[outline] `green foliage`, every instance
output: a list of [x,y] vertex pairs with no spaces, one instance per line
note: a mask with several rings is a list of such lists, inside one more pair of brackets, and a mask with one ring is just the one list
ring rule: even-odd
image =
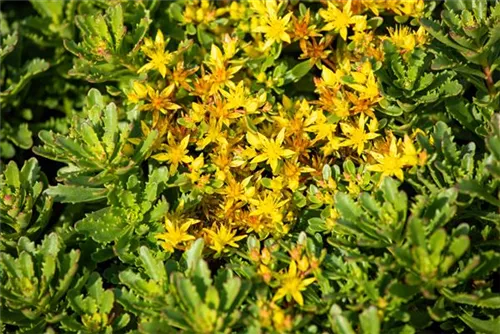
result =
[[[74,116],[68,135],[63,135],[44,130],[40,131],[39,136],[44,145],[33,149],[36,154],[69,164],[58,171],[58,179],[72,186],[97,187],[126,175],[136,172],[139,164],[147,157],[157,136],[157,131],[151,131],[145,140],[135,148],[129,142],[133,129],[133,122],[126,120],[122,122],[119,119],[119,111],[114,103],[104,105],[103,98],[97,89],[91,89],[87,97],[86,106],[83,112]],[[65,202],[79,202],[99,198],[95,193],[91,192],[86,193],[86,189],[72,188],[65,186],[49,188],[49,193],[55,196],[57,200]],[[78,193],[81,189],[84,193]]]
[[[0,14],[2,41],[2,47],[0,50],[0,62],[2,66],[2,70],[0,73],[0,80],[2,88],[0,95],[0,107],[2,110],[2,115],[9,111],[9,105],[15,105],[21,94],[30,83],[32,79],[49,69],[49,63],[42,59],[38,58],[34,58],[20,66],[18,62],[8,60],[17,56],[19,52],[12,54],[19,42],[19,27],[9,27],[5,21],[4,15]],[[21,118],[11,123],[3,122],[0,132],[0,138],[1,156],[5,158],[12,158],[15,154],[15,146],[25,149],[29,149],[33,144],[32,137],[32,133],[29,129],[26,121],[32,117],[31,112],[26,110],[21,113]]]
[[251,283],[234,276],[233,272],[229,270],[218,271],[213,279],[207,264],[201,257],[201,252],[203,248],[203,239],[198,239],[185,254],[185,271],[179,271],[180,268],[168,270],[169,265],[165,266],[161,260],[155,259],[149,250],[144,246],[140,248],[139,253],[140,265],[143,269],[143,274],[130,271],[124,271],[119,274],[120,280],[128,289],[117,290],[118,300],[125,309],[140,317],[139,332],[150,333],[162,332],[168,328],[198,333],[229,333],[235,324],[241,321],[241,313],[239,309],[250,289]]
[[443,122],[438,122],[434,127],[430,137],[418,135],[419,144],[426,149],[428,156],[426,165],[416,170],[415,177],[411,179],[412,184],[423,193],[429,192],[433,193],[439,191],[439,189],[450,187],[456,184],[459,180],[472,178],[483,179],[484,169],[481,164],[476,158],[476,144],[472,142],[459,148],[455,141],[450,128]]
[[396,47],[387,40],[384,44],[384,63],[377,72],[377,74],[381,80],[383,95],[385,99],[380,102],[380,111],[392,116],[398,116],[404,113],[419,113],[423,110],[432,110],[436,108],[448,98],[459,95],[463,90],[461,85],[455,78],[455,73],[452,71],[442,71],[438,73],[434,73],[430,71],[430,55],[422,49],[418,48],[406,54],[402,55]]
[[[151,232],[158,230],[158,225],[168,211],[169,205],[165,198],[158,197],[170,185],[167,168],[160,168],[153,171],[149,176],[147,182],[140,181],[135,175],[131,175],[123,187],[119,186],[109,190],[107,197],[108,206],[93,212],[89,213],[75,224],[75,229],[99,243],[105,248],[106,244],[114,242],[113,251],[124,262],[134,261],[135,255],[133,254],[140,243],[141,238]],[[97,254],[102,248],[96,248]]]
[[[113,333],[125,327],[130,320],[130,316],[126,313],[116,314],[113,312],[115,304],[114,292],[110,289],[105,290],[103,287],[103,282],[98,273],[94,272],[88,277],[88,281],[80,280],[78,285],[70,290],[67,297],[70,308],[75,312],[71,315],[62,319],[61,324],[63,329],[69,332],[86,333]],[[82,294],[83,290],[87,294]]]
[[41,333],[51,324],[55,324],[65,317],[65,311],[67,304],[65,297],[72,284],[76,281],[80,251],[76,250],[65,251],[64,246],[60,241],[57,234],[53,233],[46,236],[38,247],[26,237],[20,237],[14,255],[7,253],[1,253],[1,279],[2,283],[0,304],[2,315],[1,321],[5,324],[18,326],[22,333]]
[[0,14],[0,316],[0,329],[6,333],[343,333],[497,333],[500,326],[500,294],[498,289],[500,264],[500,0],[411,1],[218,1],[34,0],[30,2],[3,2]]
[[[498,206],[498,176],[489,172],[495,170],[498,133],[498,120],[496,115],[492,120],[490,134],[485,140],[491,153],[476,163],[475,146],[470,144],[459,152],[445,123],[438,123],[434,129],[432,145],[424,135],[419,138],[430,154],[428,165],[417,172],[418,182],[413,179],[412,184],[424,186],[424,195],[415,197],[413,204],[408,204],[405,193],[398,190],[398,182],[386,178],[372,194],[361,193],[355,201],[348,194],[338,193],[335,198],[335,207],[341,216],[336,220],[340,228],[327,240],[330,244],[352,257],[354,262],[350,265],[341,264],[336,256],[329,257],[335,265],[325,267],[324,275],[334,277],[335,282],[349,291],[348,295],[359,300],[370,300],[380,306],[380,298],[384,298],[385,310],[414,329],[431,320],[442,322],[441,328],[460,330],[464,324],[481,332],[494,333],[496,322],[492,317],[500,306],[498,294],[494,293],[489,285],[476,288],[473,294],[463,292],[470,282],[478,282],[486,270],[497,270],[500,266],[500,256],[493,251],[480,251],[490,243],[494,244],[498,234],[499,215],[487,209],[488,205]],[[334,332],[343,333],[355,332],[350,322],[362,323],[353,314],[342,312],[339,305],[333,305],[330,318]],[[421,307],[427,308],[428,312],[413,316],[405,311],[418,293],[433,303],[425,302]],[[372,282],[356,264],[360,259],[368,260],[381,271]],[[477,220],[476,228],[483,226],[482,233],[462,221]],[[389,290],[384,292],[372,290],[375,285],[385,284]],[[357,284],[348,288],[350,275],[358,275]],[[369,287],[366,297],[355,286]],[[380,249],[381,253],[372,254],[369,249]],[[462,193],[474,196],[462,198]],[[460,318],[464,323],[458,322],[452,318]],[[339,267],[343,270],[344,274],[340,274]],[[342,299],[335,298],[338,304]],[[481,202],[473,201],[477,197]]]
[[30,158],[23,166],[20,170],[14,161],[9,162],[5,169],[0,177],[0,215],[2,222],[2,229],[0,233],[2,248],[6,246],[14,246],[22,235],[31,238],[35,238],[41,233],[48,222],[52,211],[53,198],[44,194],[43,191],[47,185],[47,181],[45,175],[41,171],[36,158]]
[[65,48],[77,57],[74,61],[73,67],[69,74],[76,77],[85,79],[90,82],[99,82],[122,79],[126,75],[133,76],[137,69],[137,52],[151,22],[150,17],[150,8],[155,6],[155,1],[150,2],[144,1],[126,1],[122,3],[111,4],[105,11],[93,10],[88,10],[81,14],[75,16],[75,21],[80,33],[81,41],[77,43],[69,38],[64,41]]
[[[343,227],[352,232],[357,236],[355,239],[349,238],[348,234],[341,237],[349,244],[370,247],[386,247],[401,242],[405,225],[407,210],[407,200],[405,192],[398,192],[396,180],[385,178],[379,190],[374,193],[374,197],[366,193],[362,193],[359,198],[359,203],[355,203],[348,195],[338,192],[335,198],[335,206],[339,212],[342,218],[337,221]],[[342,240],[336,240],[334,235],[328,242],[335,243],[340,242],[342,245]],[[379,224],[383,221],[383,225]]]
[[471,1],[453,1],[447,0],[444,5],[444,10],[440,13],[442,25],[428,18],[422,18],[420,22],[427,32],[435,38],[431,48],[435,55],[431,67],[436,70],[451,70],[457,73],[476,89],[474,103],[470,105],[464,98],[447,101],[447,109],[450,115],[456,119],[464,126],[469,128],[476,127],[489,121],[493,111],[498,109],[500,101],[499,84],[494,80],[498,73],[498,58],[500,51],[498,44],[500,37],[500,5],[496,2],[483,0]]

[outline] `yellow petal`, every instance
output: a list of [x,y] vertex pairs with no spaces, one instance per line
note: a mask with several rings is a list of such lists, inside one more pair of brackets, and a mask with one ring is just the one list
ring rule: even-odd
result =
[[282,128],[280,132],[278,134],[276,138],[276,142],[280,147],[282,143],[283,143],[286,129],[284,128]]
[[253,158],[251,162],[252,163],[257,163],[268,160],[268,156],[264,154],[259,154],[259,155]]
[[190,135],[187,135],[181,142],[179,146],[180,149],[185,150],[187,147],[189,143],[190,137]]
[[297,303],[301,306],[303,306],[303,298],[301,292],[298,290],[296,290],[292,292],[292,296]]
[[162,161],[161,162],[170,160],[170,155],[167,153],[160,153],[152,156],[150,157],[158,161]]
[[343,28],[340,30],[340,34],[343,40],[346,40],[347,38],[347,28]]
[[260,142],[259,137],[254,134],[250,132],[249,131],[246,135],[246,139],[249,144],[258,149],[261,147],[261,143]]
[[173,83],[162,90],[161,95],[161,96],[166,98],[170,97],[170,96],[173,92],[175,88],[175,86]]
[[297,272],[297,268],[296,264],[294,260],[292,260],[290,264],[289,270],[288,273],[289,275],[294,277],[295,275],[296,277]]
[[284,288],[280,288],[276,293],[274,297],[273,296],[273,301],[276,301],[282,299],[286,294],[286,290]]
[[314,277],[310,278],[308,278],[303,280],[301,283],[301,287],[305,288],[306,287],[314,282],[317,279]]
[[160,47],[162,47],[164,44],[164,37],[161,30],[158,29],[157,33],[155,37],[155,44],[156,44]]

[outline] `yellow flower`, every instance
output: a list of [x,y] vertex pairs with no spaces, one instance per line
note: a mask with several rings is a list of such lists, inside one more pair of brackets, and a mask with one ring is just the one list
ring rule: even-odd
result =
[[404,137],[403,148],[403,154],[402,158],[406,166],[424,165],[427,159],[426,151],[417,150],[414,145],[410,137],[406,133]]
[[335,72],[323,65],[322,74],[322,79],[324,84],[328,87],[334,88],[338,88],[342,83],[342,77],[349,74],[351,69],[351,65],[348,58],[344,58],[340,64],[339,68],[337,68]]
[[360,0],[363,7],[364,7],[370,10],[377,16],[379,16],[379,7],[381,6],[381,2],[378,0]]
[[249,113],[254,113],[257,111],[258,107],[265,103],[266,99],[266,93],[264,92],[256,96],[251,97],[251,95],[248,87],[243,80],[236,85],[230,86],[228,91],[222,90],[219,92],[227,99],[226,108],[231,109],[238,109],[243,108]]
[[257,199],[249,199],[250,203],[253,205],[253,209],[250,214],[250,216],[260,216],[265,218],[269,218],[276,223],[281,222],[283,216],[281,212],[281,208],[290,200],[287,200],[280,201],[280,195],[269,191],[263,196],[261,196]]
[[295,191],[299,188],[300,184],[300,177],[302,173],[310,173],[315,171],[315,169],[308,167],[301,167],[299,162],[295,159],[294,161],[285,161],[284,165],[283,172],[287,186],[290,190]]
[[359,20],[359,16],[353,16],[351,10],[351,0],[348,0],[344,6],[341,12],[332,1],[328,1],[328,9],[320,9],[319,12],[320,16],[328,23],[321,29],[325,31],[330,31],[332,30],[340,34],[343,40],[347,40],[347,31],[348,27],[352,24],[356,24]]
[[211,71],[211,75],[209,77],[211,81],[210,94],[211,96],[226,86],[232,87],[234,84],[231,80],[235,74],[243,67],[241,66],[234,66],[228,67],[226,63],[226,57],[222,53],[219,47],[214,44],[212,44],[209,60],[206,63],[209,67]]
[[394,28],[388,28],[389,36],[391,37],[387,38],[398,48],[408,51],[412,51],[415,47],[416,43],[415,37],[412,31],[409,27],[405,26],[397,26]]
[[424,10],[425,5],[424,0],[407,0],[403,1],[400,1],[400,5],[399,9],[400,9],[402,13],[398,15],[401,15],[419,17],[421,16]]
[[127,94],[127,97],[130,103],[137,103],[147,98],[147,93],[148,91],[146,85],[144,85],[137,81],[133,81],[133,91]]
[[352,24],[354,24],[353,30],[356,32],[364,32],[368,27],[367,18],[368,17],[364,16],[357,15],[352,18]]
[[310,126],[305,129],[307,132],[311,132],[315,134],[315,138],[313,144],[328,137],[333,135],[336,131],[337,125],[336,123],[330,123],[327,119],[322,110],[316,110],[312,113],[315,115],[315,120],[314,124]]
[[186,219],[186,221],[180,224],[178,220],[173,221],[165,217],[165,225],[166,233],[160,233],[155,236],[155,238],[162,240],[161,245],[167,252],[173,252],[175,248],[179,249],[183,249],[182,245],[187,241],[193,240],[196,238],[187,232],[190,226],[199,222],[198,220],[194,219]]
[[379,91],[377,82],[373,71],[371,65],[371,63],[367,61],[362,66],[360,72],[352,72],[351,75],[354,79],[356,83],[347,85],[360,93],[360,99],[376,99],[379,95]]
[[324,157],[331,155],[335,152],[339,150],[343,145],[342,144],[342,139],[339,137],[333,135],[329,136],[328,135],[328,140],[326,144],[321,147],[321,152],[322,150]]
[[[151,86],[147,85],[146,90],[147,88],[148,102],[140,109],[148,111],[158,111],[166,114],[168,110],[176,110],[181,108],[179,105],[172,102],[171,96],[174,90],[175,86],[173,83],[165,88],[160,92],[152,88]],[[134,87],[135,90],[135,84]]]
[[145,38],[145,43],[141,49],[144,53],[150,60],[147,64],[140,68],[138,72],[139,73],[145,72],[153,69],[158,70],[164,78],[168,70],[166,65],[172,61],[173,57],[172,53],[165,50],[166,44],[163,35],[161,31],[162,30],[158,30],[154,42],[150,38]]
[[295,154],[295,152],[289,149],[283,149],[281,146],[284,140],[285,128],[283,128],[277,136],[275,140],[269,139],[260,133],[254,134],[250,132],[247,133],[246,138],[249,144],[261,152],[261,153],[252,159],[251,163],[257,163],[261,162],[266,161],[271,168],[274,173],[277,169],[279,161],[283,158],[288,158]]
[[333,110],[333,114],[339,117],[340,118],[345,118],[349,116],[350,114],[350,102],[342,98],[341,99],[335,98],[332,101],[334,106]]
[[192,161],[191,162],[189,166],[190,173],[187,175],[191,181],[191,182],[195,183],[200,179],[202,171],[202,169],[204,166],[204,159],[203,152],[202,154]]
[[208,145],[212,143],[220,142],[220,141],[224,142],[225,140],[224,135],[222,132],[222,122],[217,121],[215,118],[211,118],[209,123],[208,125],[208,129],[205,131],[203,139],[198,141],[197,144],[197,150],[202,150]]
[[233,20],[237,21],[241,21],[244,17],[245,12],[247,8],[246,5],[248,4],[244,3],[240,3],[236,1],[232,2],[230,6],[229,5],[229,10],[230,18]]
[[367,167],[368,170],[382,173],[382,177],[389,176],[395,176],[403,182],[404,177],[402,168],[403,168],[405,164],[405,160],[398,154],[397,150],[397,146],[396,137],[392,136],[389,148],[389,152],[386,154],[382,154],[375,152],[369,152],[374,157],[378,164],[372,165]]
[[404,138],[403,147],[403,157],[405,164],[410,166],[414,166],[419,164],[419,156],[417,151],[412,141],[409,136],[405,134]]
[[307,286],[311,284],[315,281],[315,277],[303,279],[297,271],[297,267],[296,262],[292,260],[289,268],[287,273],[282,275],[283,276],[279,279],[280,287],[274,296],[273,301],[277,301],[285,297],[289,300],[291,296],[300,306],[303,306],[303,298],[301,292],[306,290]]
[[228,246],[238,248],[239,246],[236,242],[247,237],[244,235],[236,236],[237,231],[230,228],[226,228],[225,226],[221,224],[216,231],[209,229],[203,229],[208,234],[210,242],[210,248],[214,250],[219,254]]
[[341,130],[348,138],[344,140],[341,144],[341,146],[351,146],[357,149],[357,153],[360,155],[363,152],[365,143],[379,136],[379,134],[373,132],[379,127],[376,119],[372,119],[369,126],[369,133],[365,132],[365,124],[366,120],[364,114],[361,114],[358,120],[358,127],[354,126],[347,123],[340,123]]
[[286,31],[288,27],[290,20],[292,16],[292,13],[287,13],[284,17],[280,18],[274,15],[267,17],[267,21],[265,26],[261,26],[256,29],[256,32],[260,32],[265,34],[265,39],[266,41],[263,48],[266,49],[273,45],[275,42],[279,42],[283,41],[287,43],[291,43],[290,35]]
[[190,136],[186,136],[179,144],[176,144],[175,140],[172,134],[169,132],[167,136],[168,145],[163,144],[162,147],[166,153],[161,153],[153,155],[152,158],[162,162],[167,161],[170,165],[170,173],[172,174],[177,171],[178,166],[181,162],[188,163],[192,161],[192,157],[188,155],[187,147],[189,142]]
[[240,182],[236,181],[232,175],[233,174],[228,173],[225,187],[216,192],[224,196],[224,202],[225,200],[224,209],[225,212],[229,211],[235,203],[240,201],[247,202],[249,198],[253,196],[255,192],[255,186],[248,187],[249,184],[253,175],[249,176]]

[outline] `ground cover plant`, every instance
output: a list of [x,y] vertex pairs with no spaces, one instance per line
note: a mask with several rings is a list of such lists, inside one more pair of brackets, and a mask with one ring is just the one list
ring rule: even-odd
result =
[[500,1],[452,0],[217,1],[195,0],[169,1],[59,1],[1,2],[0,93],[1,120],[0,139],[0,327],[6,333],[500,333]]

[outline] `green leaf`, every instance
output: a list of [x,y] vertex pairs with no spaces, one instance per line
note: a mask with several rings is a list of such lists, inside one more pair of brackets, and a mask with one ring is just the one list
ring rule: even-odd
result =
[[188,279],[183,277],[182,273],[173,273],[173,281],[174,285],[182,303],[190,313],[194,312],[198,308],[199,308],[202,303],[202,301],[195,287],[192,282]]
[[314,64],[311,60],[306,60],[296,65],[290,70],[285,73],[285,82],[297,82],[308,73],[313,68]]
[[183,257],[185,259],[187,266],[187,272],[189,273],[193,272],[198,261],[202,260],[202,253],[204,246],[204,241],[201,237],[191,244],[190,248],[186,251],[184,252]]
[[45,192],[46,194],[53,197],[56,202],[68,203],[72,203],[89,202],[99,201],[106,198],[109,189],[101,188],[91,188],[75,186],[65,185],[58,184],[60,185],[49,187]]
[[380,333],[380,326],[381,326],[379,317],[378,316],[378,312],[376,307],[372,306],[371,306],[360,314],[360,323],[363,333],[368,334],[376,334]]
[[487,193],[485,187],[480,185],[477,180],[463,180],[458,183],[458,190],[461,192],[466,193],[474,197],[478,197],[495,206],[500,207],[500,200],[491,195]]
[[76,230],[89,236],[96,241],[100,243],[107,243],[120,238],[123,234],[127,232],[126,228],[128,224],[126,219],[123,218],[121,210],[108,207],[87,215],[87,217],[77,222],[75,225]]
[[355,332],[352,327],[348,320],[342,315],[342,311],[338,305],[333,305],[330,311],[330,314],[333,332],[336,334],[355,334]]
[[120,48],[126,30],[123,23],[123,14],[122,5],[118,4],[113,6],[108,9],[108,17],[112,34],[113,34],[114,43],[114,47],[117,52]]
[[7,185],[8,185],[12,186],[16,188],[20,188],[21,184],[19,169],[17,165],[14,161],[10,161],[7,166],[4,173],[6,180]]
[[411,240],[413,245],[420,247],[425,247],[426,245],[425,236],[426,236],[424,228],[420,219],[414,218],[416,219],[411,219],[409,223],[409,232]]
[[454,99],[448,99],[445,103],[447,112],[454,118],[463,126],[472,131],[475,132],[476,128],[480,125],[474,118],[468,107],[465,103],[465,99],[458,98]]
[[330,178],[332,174],[331,171],[331,167],[327,164],[326,163],[323,167],[322,172],[323,179],[324,181],[328,181]]
[[468,314],[464,313],[464,314],[458,316],[463,322],[473,330],[478,333],[491,334],[497,334],[500,327],[500,317],[494,318],[495,319],[484,320],[476,318]]
[[63,14],[64,2],[56,1],[41,1],[31,0],[30,2],[34,8],[40,15],[44,17],[49,18],[54,22],[58,23]]
[[496,309],[500,309],[500,294],[488,294],[481,296],[474,295],[470,294],[462,293],[454,294],[451,290],[447,289],[442,289],[441,292],[446,298],[456,303],[465,304],[473,306],[480,307]]
[[156,281],[162,281],[166,275],[165,267],[163,266],[163,262],[157,260],[153,258],[148,248],[142,245],[139,250],[139,255],[142,262],[144,268],[149,277]]
[[467,52],[471,50],[465,48],[458,44],[450,40],[443,31],[440,25],[433,21],[426,18],[420,18],[419,22],[426,30],[432,36],[442,43],[455,49],[461,52]]
[[335,204],[336,208],[345,219],[352,221],[356,221],[361,217],[363,213],[361,209],[352,199],[349,195],[340,192],[335,195]]

